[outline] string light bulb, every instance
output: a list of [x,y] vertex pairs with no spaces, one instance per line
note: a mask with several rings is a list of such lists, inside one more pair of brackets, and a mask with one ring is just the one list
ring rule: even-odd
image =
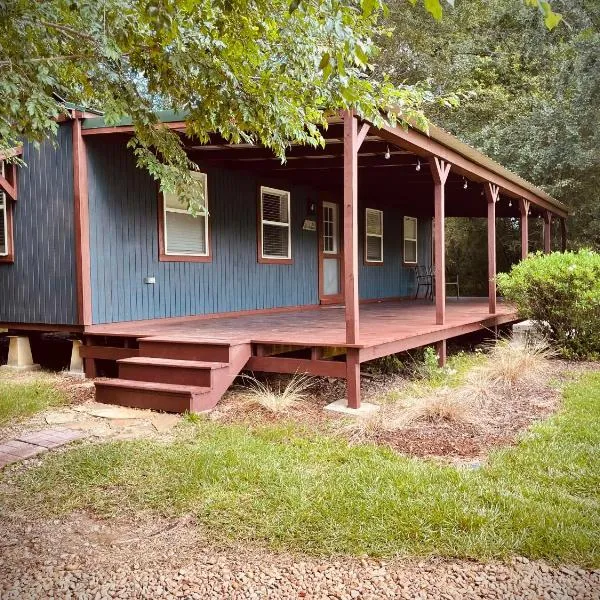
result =
[[508,206],[511,207],[512,207],[512,200],[509,200]]
[[421,166],[420,159],[417,159],[417,164],[415,168],[415,169],[418,173],[421,169]]
[[389,148],[389,146],[387,146],[386,149],[385,155],[384,155],[386,160],[389,160],[391,156]]
[[468,182],[466,178],[464,178],[463,188],[466,190],[467,188],[468,190]]

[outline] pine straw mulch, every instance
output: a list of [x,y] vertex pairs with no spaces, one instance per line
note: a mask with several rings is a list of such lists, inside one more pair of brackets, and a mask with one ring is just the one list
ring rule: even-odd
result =
[[[208,418],[224,423],[241,423],[249,426],[293,422],[311,431],[339,435],[353,443],[375,443],[409,456],[433,458],[451,462],[481,462],[493,448],[515,444],[524,431],[534,423],[544,419],[556,412],[560,405],[562,386],[583,370],[596,370],[600,368],[599,363],[574,363],[553,358],[544,377],[539,380],[514,386],[509,393],[494,395],[467,414],[455,419],[435,418],[417,420],[400,427],[388,428],[385,423],[388,405],[383,403],[377,426],[366,422],[363,427],[353,418],[323,410],[325,405],[345,396],[345,383],[339,380],[315,378],[309,396],[280,412],[270,411],[250,400],[244,392],[243,381],[223,398]],[[363,400],[377,402],[391,392],[407,389],[412,383],[401,376],[371,376],[363,378],[362,391]],[[433,391],[459,402],[464,391],[464,387]],[[285,383],[286,377],[281,375],[279,379]]]

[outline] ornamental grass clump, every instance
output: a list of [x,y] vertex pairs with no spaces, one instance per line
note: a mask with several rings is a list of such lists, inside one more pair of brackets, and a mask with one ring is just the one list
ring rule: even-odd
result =
[[296,374],[288,380],[284,385],[280,379],[275,383],[267,381],[264,382],[252,376],[244,375],[243,379],[247,384],[242,393],[243,397],[253,404],[256,404],[270,412],[277,413],[281,413],[285,412],[294,405],[307,397],[309,389],[313,384],[313,379],[306,375],[300,374]]
[[533,320],[540,333],[566,358],[584,359],[596,359],[600,357],[600,254],[586,249],[574,252],[543,254],[539,253],[514,266],[509,274],[499,274],[497,279],[499,289],[506,299],[516,306],[522,318]]

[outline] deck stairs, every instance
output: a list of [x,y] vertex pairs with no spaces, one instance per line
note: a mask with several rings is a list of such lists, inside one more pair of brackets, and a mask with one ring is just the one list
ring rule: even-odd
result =
[[180,413],[185,412],[201,412],[211,410],[217,403],[244,367],[251,355],[251,344],[247,342],[236,342],[216,340],[203,340],[162,337],[140,338],[138,356],[118,360],[118,378],[104,378],[96,380],[96,400],[103,403]]

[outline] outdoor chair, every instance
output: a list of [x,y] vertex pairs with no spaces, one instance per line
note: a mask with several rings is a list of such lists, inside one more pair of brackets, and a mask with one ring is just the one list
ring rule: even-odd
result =
[[421,265],[413,268],[415,275],[416,288],[415,299],[419,298],[419,293],[422,287],[425,291],[424,298],[431,299],[433,296],[433,274],[431,268],[423,265]]
[[454,279],[449,279],[449,278],[447,274],[446,281],[446,287],[451,286],[455,287],[456,291],[455,295],[457,300],[458,300],[460,295],[459,284],[459,278],[458,274],[454,274]]

